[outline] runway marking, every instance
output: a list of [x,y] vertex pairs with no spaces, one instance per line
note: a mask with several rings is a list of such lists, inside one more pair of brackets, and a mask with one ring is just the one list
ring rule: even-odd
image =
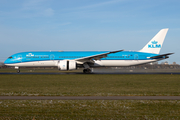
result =
[[0,100],[180,100],[180,96],[0,96]]

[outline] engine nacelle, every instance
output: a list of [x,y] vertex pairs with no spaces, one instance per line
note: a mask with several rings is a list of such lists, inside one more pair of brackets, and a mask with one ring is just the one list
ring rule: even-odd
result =
[[59,61],[58,65],[58,69],[61,70],[68,70],[67,67],[67,60],[61,60],[63,61]]
[[77,68],[77,63],[73,60],[71,61],[69,61],[69,70],[76,70]]
[[58,65],[58,69],[63,71],[68,70],[73,70],[77,69],[77,63],[76,62],[72,60],[73,61],[63,60],[61,61],[59,61]]

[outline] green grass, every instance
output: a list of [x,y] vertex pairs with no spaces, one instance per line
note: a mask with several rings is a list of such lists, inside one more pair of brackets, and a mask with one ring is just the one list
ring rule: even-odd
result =
[[180,96],[180,75],[124,75],[96,75],[90,74],[88,75],[0,75],[0,95],[19,95],[24,96],[22,95],[52,96],[123,96],[121,95],[130,96],[137,96],[160,95],[173,95]]
[[20,119],[24,120],[25,119],[33,119],[33,117],[38,120],[41,119],[48,119],[46,120],[53,119],[89,119],[114,119],[141,119],[145,120],[149,119],[154,120],[180,119],[180,101],[152,100],[154,101],[148,100],[122,100],[124,101],[118,100],[86,100],[80,101],[82,100],[72,100],[68,101],[64,100],[1,100],[0,103],[0,119],[3,120],[12,119],[10,120],[16,119],[20,120]]
[[[131,96],[140,95],[180,95],[180,75],[113,75],[96,75],[91,74],[87,75],[0,75],[0,95],[45,95],[68,96],[110,96],[127,95]],[[11,119],[12,120],[21,120],[28,119],[32,120],[33,118],[37,120],[42,119],[63,119],[87,119],[89,120],[93,119],[103,119],[101,120],[112,119],[114,120],[119,119],[142,119],[161,120],[176,119],[180,119],[180,100],[0,100],[0,119],[3,120]]]

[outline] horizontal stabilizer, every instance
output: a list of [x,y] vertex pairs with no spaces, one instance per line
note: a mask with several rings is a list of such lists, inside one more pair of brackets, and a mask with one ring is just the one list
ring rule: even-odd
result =
[[173,53],[166,53],[168,54],[164,54],[151,57],[149,57],[153,59],[158,58],[162,58],[160,57],[168,58],[168,55],[175,54]]

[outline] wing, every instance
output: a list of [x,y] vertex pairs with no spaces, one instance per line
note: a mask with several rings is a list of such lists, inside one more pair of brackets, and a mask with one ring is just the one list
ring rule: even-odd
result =
[[117,51],[113,51],[101,54],[99,54],[91,56],[81,58],[77,59],[75,59],[76,61],[83,62],[83,63],[86,62],[90,62],[94,63],[94,60],[99,60],[103,58],[106,58],[108,54],[110,54],[120,52],[125,50],[119,50]]
[[167,56],[175,53],[166,53],[168,54],[156,55],[158,56],[148,57],[153,59],[160,58],[170,58]]

